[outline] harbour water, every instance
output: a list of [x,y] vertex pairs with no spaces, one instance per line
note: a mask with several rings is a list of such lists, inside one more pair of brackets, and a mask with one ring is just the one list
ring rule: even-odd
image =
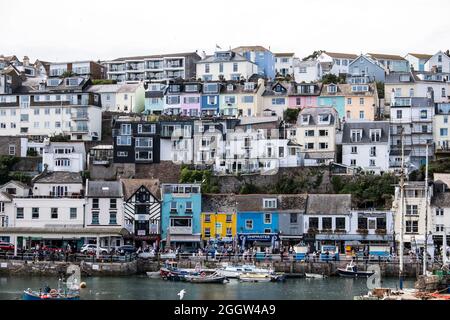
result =
[[[288,279],[284,282],[254,283],[241,283],[233,279],[228,284],[195,284],[183,282],[174,282],[148,278],[147,276],[132,276],[128,277],[92,277],[81,279],[87,283],[87,288],[81,290],[81,300],[158,300],[163,299],[174,300],[178,299],[177,293],[182,289],[186,289],[185,300],[288,300],[352,300],[354,296],[367,293],[366,279],[355,279],[336,277],[332,277],[324,279]],[[42,288],[47,284],[53,288],[57,286],[57,279],[50,277],[0,277],[0,300],[21,300],[22,291],[28,288],[37,289]],[[398,278],[385,278],[382,282],[383,286],[395,288],[398,283]],[[404,281],[405,288],[412,288],[414,284],[414,278]]]

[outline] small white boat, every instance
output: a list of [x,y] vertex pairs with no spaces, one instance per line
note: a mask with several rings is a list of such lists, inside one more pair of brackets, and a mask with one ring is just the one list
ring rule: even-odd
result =
[[146,272],[147,276],[150,278],[160,278],[160,271],[155,271],[157,272]]
[[309,273],[305,273],[305,277],[307,278],[318,279],[322,279],[327,277],[327,276],[323,274]]
[[272,276],[268,274],[248,273],[243,273],[239,275],[238,279],[242,282],[271,282],[272,280]]
[[254,265],[234,265],[236,266],[230,265],[225,265],[218,269],[217,268],[217,273],[222,276],[229,278],[237,278],[242,274],[266,274],[268,275],[273,274],[273,270],[269,269],[261,268],[259,268]]

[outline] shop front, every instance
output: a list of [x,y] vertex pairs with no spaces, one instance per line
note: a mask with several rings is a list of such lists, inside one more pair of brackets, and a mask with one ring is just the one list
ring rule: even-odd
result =
[[238,243],[241,250],[252,248],[258,252],[265,252],[267,247],[272,252],[279,250],[280,246],[280,238],[278,234],[274,233],[242,233],[238,235]]

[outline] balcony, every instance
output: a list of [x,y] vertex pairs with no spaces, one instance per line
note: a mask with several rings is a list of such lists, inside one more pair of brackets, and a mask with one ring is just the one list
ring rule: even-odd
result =
[[89,131],[88,127],[86,126],[78,126],[74,127],[71,127],[70,130],[71,133],[88,133]]
[[85,121],[89,120],[89,117],[87,112],[76,112],[71,114],[71,120],[76,121],[84,120]]
[[186,227],[169,227],[169,234],[192,234],[192,227],[190,226]]

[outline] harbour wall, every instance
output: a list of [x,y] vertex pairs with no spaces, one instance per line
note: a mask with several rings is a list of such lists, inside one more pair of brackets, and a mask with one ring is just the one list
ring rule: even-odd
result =
[[[146,260],[139,259],[129,262],[78,262],[74,264],[79,265],[83,276],[127,276],[140,274],[144,274],[148,271],[153,272],[158,271],[163,264],[163,261]],[[69,263],[65,262],[37,261],[8,260],[0,261],[0,275],[21,276],[49,276],[64,275]],[[306,273],[312,273],[323,274],[329,276],[337,276],[337,268],[345,268],[347,261],[314,262],[284,261],[266,262],[262,261],[258,261],[254,264],[261,267],[271,267],[277,272],[282,272],[286,273],[288,277],[301,277]],[[369,265],[377,265],[380,267],[381,275],[387,277],[396,277],[399,273],[399,264],[387,262],[374,263],[356,262],[355,264],[359,270],[366,270]],[[407,277],[416,277],[422,272],[422,263],[404,263],[404,275]],[[194,260],[180,260],[177,267],[184,268],[195,268],[199,262]],[[219,267],[219,261],[204,261],[200,264],[205,268],[214,268]]]

